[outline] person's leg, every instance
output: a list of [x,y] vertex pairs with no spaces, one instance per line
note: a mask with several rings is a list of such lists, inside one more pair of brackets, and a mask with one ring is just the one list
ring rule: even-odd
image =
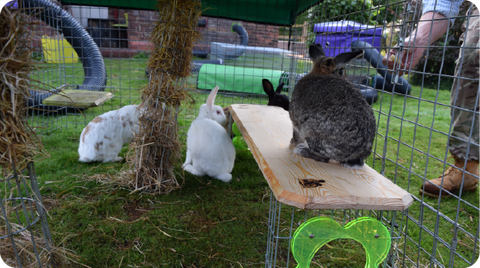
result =
[[455,71],[455,77],[451,93],[451,115],[453,119],[453,129],[449,140],[449,144],[448,148],[452,155],[462,161],[479,161],[479,127],[478,108],[479,74],[479,41],[480,21],[478,17],[479,11],[475,7],[471,13],[474,17],[469,20],[468,26],[468,30],[463,33],[459,40],[463,43],[460,52]]
[[[438,197],[441,187],[451,193],[456,193],[461,189],[464,191],[475,191],[478,185],[479,137],[478,96],[479,98],[479,41],[480,21],[478,17],[479,12],[477,8],[472,9],[470,20],[465,21],[464,27],[468,26],[460,38],[463,43],[460,52],[455,71],[455,77],[451,93],[451,114],[453,123],[452,130],[448,143],[448,148],[455,160],[455,167],[449,167],[441,177],[425,182],[421,187],[420,192],[433,197]],[[448,196],[448,192],[442,191],[442,196]]]

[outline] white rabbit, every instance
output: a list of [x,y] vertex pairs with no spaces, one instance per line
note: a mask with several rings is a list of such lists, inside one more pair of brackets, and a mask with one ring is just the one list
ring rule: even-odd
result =
[[199,176],[207,175],[218,179],[225,182],[229,182],[232,178],[231,172],[234,166],[235,154],[235,149],[231,139],[226,131],[222,126],[227,122],[225,114],[220,106],[214,105],[214,101],[219,88],[217,85],[211,92],[208,97],[206,104],[201,105],[198,116],[192,123],[187,134],[187,145],[186,160],[182,167],[186,171],[194,175]]
[[100,161],[104,163],[111,162],[118,162],[122,160],[118,155],[124,144],[132,139],[139,129],[138,121],[141,110],[138,105],[128,105],[120,109],[107,112],[93,119],[83,130],[80,137],[80,142],[78,151],[79,155],[79,161],[86,163],[96,161]]

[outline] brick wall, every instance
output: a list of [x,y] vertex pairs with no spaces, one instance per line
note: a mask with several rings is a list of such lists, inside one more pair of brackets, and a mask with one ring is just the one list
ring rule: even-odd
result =
[[[33,27],[35,34],[32,40],[32,47],[36,49],[37,50],[41,51],[42,48],[41,39],[44,36],[54,38],[61,38],[61,36],[58,31],[57,31],[61,24],[59,19],[56,20],[54,19],[49,20],[56,25],[51,26],[38,19],[37,19],[32,16],[30,16],[22,14],[22,16],[25,16],[25,19],[31,21],[35,23]],[[55,4],[60,6],[60,3],[57,1],[51,1]]]
[[[147,51],[151,49],[151,44],[149,41],[150,35],[159,17],[158,12],[154,11],[113,8],[109,8],[108,13],[108,19],[112,20],[112,24],[124,24],[126,23],[124,14],[128,13],[128,24],[127,28],[128,42],[128,49],[114,48],[100,48],[104,56],[109,57],[130,57],[141,51]],[[235,44],[240,44],[240,38],[238,34],[231,31],[232,24],[239,21],[225,19],[201,17],[201,19],[206,19],[208,23],[206,28],[200,28],[199,30],[203,38],[198,43],[194,49],[209,50],[209,46],[210,42],[219,42]],[[278,41],[278,27],[276,26],[257,24],[249,22],[240,22],[249,35],[248,46],[277,47]],[[49,27],[41,27],[45,25],[41,22],[39,26],[39,35],[55,36],[57,32]]]
[[[207,27],[199,30],[206,43],[212,42],[233,43],[240,44],[240,36],[236,33],[231,31],[232,23],[235,23],[239,21],[225,19],[201,17],[201,19],[207,19]],[[249,39],[248,46],[274,47],[277,47],[278,39],[278,27],[270,25],[257,24],[250,22],[241,22],[242,25],[248,33]]]
[[150,35],[154,27],[155,23],[158,19],[158,13],[153,11],[139,10],[133,10],[121,9],[109,8],[109,18],[116,18],[119,24],[125,24],[125,18],[124,14],[128,12],[128,25],[127,29],[129,49],[136,50],[145,51],[149,50],[151,45],[149,41]]
[[[150,45],[149,38],[150,34],[153,29],[155,24],[158,20],[158,13],[154,11],[117,9],[109,8],[109,18],[115,18],[115,11],[118,23],[124,24],[124,13],[128,12],[128,18],[129,22],[128,29],[129,48],[135,50],[148,50]],[[231,31],[231,24],[238,21],[225,19],[200,17],[202,19],[208,19],[207,27],[199,29],[203,37],[198,46],[202,46],[211,42],[236,43],[240,43],[240,38],[238,34]],[[257,24],[249,22],[241,22],[249,36],[249,46],[254,46],[277,47],[278,40],[278,27],[276,26]]]

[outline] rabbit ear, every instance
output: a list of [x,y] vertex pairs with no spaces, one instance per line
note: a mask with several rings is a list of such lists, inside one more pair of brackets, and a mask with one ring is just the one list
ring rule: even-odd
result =
[[274,91],[273,86],[269,80],[267,79],[262,79],[262,82],[263,88],[265,92],[269,97],[273,97],[275,95]]
[[310,45],[309,48],[309,55],[312,60],[316,60],[317,58],[325,56],[325,54],[321,45],[320,44],[316,44],[314,45]]
[[207,99],[207,101],[206,103],[209,110],[212,110],[214,105],[215,98],[219,88],[219,86],[216,86],[210,93]]
[[359,58],[363,57],[363,50],[356,50],[358,51],[348,52],[342,53],[336,56],[334,59],[336,65],[334,69],[334,72],[342,68],[349,62],[355,59],[359,59]]
[[281,82],[278,86],[276,90],[276,93],[280,94],[282,91],[284,84],[284,82]]

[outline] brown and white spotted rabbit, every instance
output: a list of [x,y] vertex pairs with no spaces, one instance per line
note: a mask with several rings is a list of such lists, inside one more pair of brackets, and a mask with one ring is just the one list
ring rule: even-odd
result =
[[105,163],[114,161],[118,162],[122,160],[118,155],[121,150],[123,145],[133,139],[134,134],[138,133],[139,127],[139,117],[145,108],[141,108],[137,105],[128,105],[116,110],[110,111],[98,116],[89,123],[83,130],[80,137],[80,141],[78,150],[79,156],[79,161],[87,163],[97,161]]
[[335,57],[326,57],[321,45],[310,45],[309,54],[313,62],[313,67],[310,73],[301,78],[295,87],[292,95],[289,112],[293,125],[293,136],[290,143],[294,147],[294,153],[303,157],[311,158],[318,161],[327,162],[331,159],[336,161],[346,167],[354,168],[362,167],[366,158],[370,155],[376,130],[376,125],[373,111],[359,90],[344,77],[346,63],[362,56],[364,51],[347,52],[340,54]]

